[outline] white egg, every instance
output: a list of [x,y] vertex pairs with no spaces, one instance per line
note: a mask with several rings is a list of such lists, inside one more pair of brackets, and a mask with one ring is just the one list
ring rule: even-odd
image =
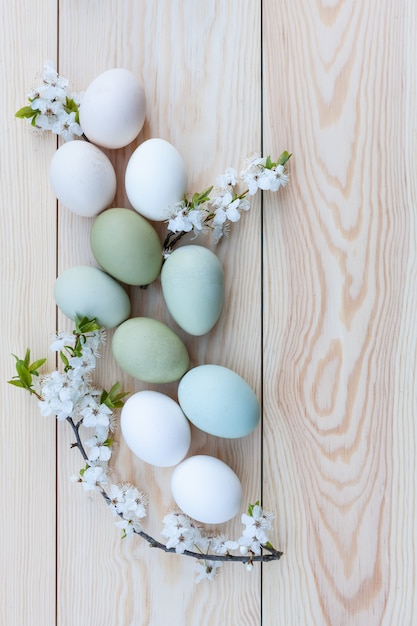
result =
[[191,440],[190,426],[188,421],[177,403],[169,397],[161,393],[149,390],[134,393],[125,403],[121,413],[121,430],[126,443],[132,452],[138,457],[149,464],[161,467],[169,467],[177,464],[184,458],[188,451]]
[[92,217],[109,207],[115,197],[116,189],[116,177],[114,169],[108,157],[97,147],[87,142],[79,140],[75,140],[63,144],[55,153],[50,164],[50,179],[53,190],[59,201],[69,210],[84,217]]
[[80,124],[85,134],[91,142],[103,147],[114,149],[124,147],[133,141],[138,135],[143,127],[146,111],[146,102],[144,90],[139,80],[131,71],[121,68],[115,68],[100,74],[88,87],[83,96],[79,110]]
[[125,181],[126,193],[133,207],[146,218],[156,221],[161,221],[169,218],[169,207],[180,201],[187,190],[187,177],[183,159],[175,147],[165,140],[158,138],[152,138],[141,144],[133,153],[126,168]]
[[240,510],[242,499],[242,488],[239,479],[230,467],[219,459],[205,455],[198,455],[186,459],[175,468],[171,480],[171,488],[174,499],[183,512],[192,518],[200,522],[210,524],[217,524],[225,522],[233,518]]

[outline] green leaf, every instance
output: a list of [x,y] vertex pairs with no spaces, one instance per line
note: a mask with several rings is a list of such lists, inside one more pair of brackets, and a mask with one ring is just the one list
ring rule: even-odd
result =
[[248,515],[252,517],[253,515],[253,510],[255,506],[259,506],[260,502],[258,499],[254,504],[249,504],[248,507]]
[[28,118],[29,119],[39,114],[39,111],[33,109],[29,106],[25,106],[20,109],[15,113],[15,117],[22,119]]
[[279,157],[277,163],[277,165],[285,165],[288,161],[292,155],[293,154],[288,153],[288,151],[284,151]]
[[73,112],[76,114],[75,117],[75,122],[79,123],[79,110],[77,105],[75,101],[67,96],[66,99],[65,107],[64,107],[67,113],[69,113]]
[[275,551],[275,549],[269,541],[264,544],[263,544],[266,548],[270,550]]
[[61,359],[64,364],[65,368],[69,367],[69,361],[65,354],[61,351],[60,352],[60,357]]
[[25,388],[30,389],[30,388],[32,384],[32,378],[31,374],[25,365],[24,361],[23,361],[19,359],[16,364],[16,369],[20,380]]
[[266,163],[265,165],[266,169],[272,169],[273,165],[272,161],[270,156],[268,154],[268,157],[266,159]]
[[24,384],[18,379],[13,379],[6,382],[17,387],[24,388],[26,388]]
[[34,375],[38,376],[40,372],[36,371],[45,363],[47,359],[45,358],[34,361],[32,364],[29,365],[29,371],[30,371],[32,375]]
[[111,388],[109,392],[109,397],[113,399],[116,396],[120,389],[120,382],[117,381]]
[[30,350],[31,349],[27,348],[24,359],[24,363],[25,367],[29,368],[30,358]]
[[213,188],[213,186],[211,186],[208,188],[199,195],[198,198],[199,203],[201,203],[205,202],[209,200],[209,195]]
[[79,334],[81,335],[99,330],[101,326],[97,324],[96,318],[90,319],[86,317],[80,318],[75,318],[75,334]]
[[[112,408],[121,408],[124,406],[124,402],[120,399],[113,401],[112,406]],[[120,395],[123,397],[124,397],[130,394],[127,392],[123,394]]]
[[83,477],[85,472],[89,467],[88,462],[85,467],[81,469],[79,473],[81,477]]
[[120,408],[124,406],[123,398],[130,394],[127,392],[123,392],[119,393],[120,387],[120,383],[116,382],[111,388],[109,392],[103,390],[101,395],[100,402],[106,406],[111,409],[116,408]]

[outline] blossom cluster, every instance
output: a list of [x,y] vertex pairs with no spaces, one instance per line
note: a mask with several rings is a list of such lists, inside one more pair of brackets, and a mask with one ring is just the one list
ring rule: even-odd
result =
[[44,67],[41,84],[37,86],[27,94],[29,105],[23,107],[16,112],[16,117],[27,119],[36,130],[49,130],[58,135],[62,136],[65,142],[82,136],[83,132],[79,123],[79,115],[78,111],[82,95],[68,92],[69,82],[65,77],[59,75],[51,61],[47,61]]
[[[242,213],[250,210],[250,202],[248,196],[253,196],[259,190],[277,191],[288,183],[289,176],[285,166],[291,155],[287,152],[283,152],[275,163],[270,158],[257,155],[248,158],[239,176],[236,169],[229,167],[224,174],[217,177],[214,193],[211,198],[212,187],[199,194],[194,194],[191,199],[185,198],[169,208],[168,230],[173,234],[193,231],[195,237],[203,232],[211,231],[216,244],[223,235],[227,235],[230,227],[230,223],[237,222],[240,218]],[[247,188],[239,194],[236,188],[240,180]],[[169,253],[170,235],[165,246]]]
[[[275,550],[269,541],[267,533],[271,528],[272,514],[264,512],[259,502],[249,506],[248,511],[240,517],[245,529],[237,540],[230,540],[226,535],[207,531],[196,522],[182,512],[171,512],[164,517],[162,535],[167,540],[165,545],[158,542],[142,530],[141,521],[147,515],[147,496],[131,484],[109,484],[109,462],[114,444],[111,434],[115,428],[115,409],[122,406],[125,393],[121,393],[119,383],[115,383],[109,391],[98,389],[92,384],[92,374],[99,356],[99,349],[105,341],[105,333],[94,320],[84,318],[75,320],[75,329],[71,332],[57,333],[50,347],[52,351],[59,354],[62,367],[46,375],[39,375],[38,368],[45,363],[45,358],[30,363],[30,349],[22,360],[16,357],[17,375],[8,382],[24,388],[37,397],[41,414],[45,416],[55,415],[58,420],[65,420],[70,424],[76,439],[73,447],[77,447],[85,460],[85,465],[76,476],[70,477],[73,482],[81,483],[86,492],[99,491],[117,518],[116,526],[121,529],[123,538],[138,534],[147,539],[150,544],[165,550],[196,557],[196,582],[206,579],[213,580],[223,560],[237,560],[243,562],[249,571],[253,568],[253,560],[263,560],[262,549],[266,549],[272,559],[279,559],[282,553]],[[82,444],[79,432],[81,427],[93,430],[92,436]],[[238,551],[239,556],[233,555],[231,551]],[[84,444],[90,450],[87,454]]]
[[142,531],[140,520],[146,516],[147,497],[144,493],[140,491],[134,486],[129,484],[116,485],[112,484],[108,492],[109,504],[115,515],[121,517],[120,521],[116,522],[116,526],[123,530],[123,538]]
[[[123,406],[123,397],[128,394],[120,393],[120,386],[117,382],[108,392],[94,387],[92,383],[92,372],[96,366],[100,346],[105,342],[105,331],[97,325],[96,321],[85,318],[76,321],[75,331],[59,333],[55,336],[50,348],[54,352],[59,353],[63,368],[42,376],[37,371],[38,367],[44,363],[45,358],[30,364],[30,353],[28,349],[24,360],[16,358],[17,376],[10,381],[14,385],[25,388],[37,396],[41,414],[45,416],[54,415],[60,420],[68,420],[77,438],[75,446],[79,448],[87,464],[71,480],[82,484],[85,491],[98,491],[102,493],[115,515],[120,518],[115,525],[123,531],[123,538],[142,531],[140,520],[146,516],[147,497],[134,486],[129,484],[112,484],[108,486],[108,463],[111,457],[114,442],[111,435],[115,428],[115,415],[113,409]],[[80,426],[93,429],[93,435],[84,443],[89,449],[88,455],[79,436]]]
[[273,514],[264,511],[257,501],[255,505],[249,505],[248,514],[242,514],[241,521],[245,527],[241,536],[236,540],[230,540],[225,534],[211,534],[207,532],[188,516],[180,512],[172,512],[165,516],[163,520],[164,526],[161,535],[167,539],[166,548],[173,549],[180,554],[186,551],[197,552],[201,555],[201,561],[197,561],[196,566],[197,577],[195,582],[199,582],[204,579],[212,580],[215,576],[222,563],[203,556],[207,554],[230,555],[233,550],[239,550],[242,555],[247,556],[246,566],[249,571],[254,567],[251,558],[255,555],[260,555],[263,547],[271,547],[266,531],[272,529]]
[[[92,382],[92,373],[96,366],[100,346],[104,344],[106,338],[104,329],[98,327],[95,321],[85,319],[76,322],[76,329],[71,332],[58,333],[50,346],[51,350],[58,353],[64,366],[62,371],[58,369],[40,377],[34,384],[33,388],[39,400],[40,415],[46,416],[55,415],[58,420],[69,420],[78,434],[80,426],[93,429],[92,436],[84,442],[89,451],[85,453],[86,465],[77,476],[72,477],[73,482],[80,482],[86,491],[102,489],[108,484],[108,463],[111,457],[114,441],[111,435],[115,429],[116,419],[113,409],[121,405],[121,399],[125,394],[119,394],[120,385],[116,383],[109,392],[95,387]],[[134,509],[127,507],[125,511]]]

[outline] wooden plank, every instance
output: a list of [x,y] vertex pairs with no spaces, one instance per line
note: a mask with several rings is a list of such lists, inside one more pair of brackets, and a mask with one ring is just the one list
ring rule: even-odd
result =
[[[167,0],[156,3],[122,2],[116,0],[64,1],[60,3],[59,59],[61,72],[72,78],[77,89],[84,89],[97,74],[113,66],[126,67],[142,77],[148,100],[147,122],[139,141],[156,135],[170,141],[179,149],[187,165],[190,191],[202,190],[230,165],[240,166],[241,159],[261,147],[260,94],[260,4],[249,1],[172,3]],[[223,568],[217,583],[194,585],[194,563],[182,557],[163,555],[137,540],[122,542],[109,512],[99,499],[86,497],[82,490],[68,482],[68,476],[78,470],[81,462],[68,449],[71,439],[59,425],[58,623],[67,626],[92,623],[149,625],[255,624],[260,622],[260,568],[249,574],[240,564]],[[252,210],[217,249],[226,271],[226,304],[219,325],[206,337],[192,341],[182,333],[191,354],[192,366],[210,361],[236,369],[260,394],[261,336],[261,289],[260,206],[255,202]],[[191,453],[211,453],[228,462],[242,479],[246,503],[260,497],[260,430],[241,441],[217,441],[194,430]],[[147,528],[159,538],[162,516],[173,506],[168,487],[171,470],[154,469],[133,459],[121,440],[114,474],[148,490],[151,502]],[[92,221],[76,217],[59,207],[59,270],[78,263],[93,263],[87,238]],[[161,300],[159,282],[144,291],[130,289],[134,314],[150,315],[173,325]],[[121,373],[112,361],[109,344],[99,372],[101,383],[108,384],[117,377],[130,392],[146,387]],[[137,142],[128,148],[110,154],[121,182],[127,160]],[[115,206],[126,206],[123,184],[119,182]],[[177,385],[147,386],[175,396]],[[231,531],[240,534],[240,520],[229,525]],[[60,316],[60,328],[66,321]]]
[[2,302],[0,309],[1,344],[0,365],[1,376],[0,411],[0,469],[2,480],[3,505],[0,512],[0,552],[2,559],[0,578],[1,592],[0,623],[10,626],[52,626],[55,622],[55,456],[56,432],[55,420],[40,417],[36,401],[23,391],[5,383],[15,374],[12,353],[24,356],[26,348],[30,346],[34,357],[47,356],[50,333],[55,329],[55,307],[49,287],[55,275],[56,255],[56,208],[48,178],[48,163],[55,149],[53,137],[36,137],[23,122],[14,117],[15,112],[26,103],[26,95],[36,83],[35,77],[46,59],[56,54],[56,8],[53,2],[33,3],[24,1],[17,3],[1,2],[0,7],[1,58],[0,89],[2,96],[2,113],[0,121],[0,181],[1,282]]
[[276,522],[286,554],[274,576],[264,576],[264,624],[389,625],[415,623],[415,487],[416,469],[415,446],[416,173],[413,166],[416,149],[416,14],[414,2],[325,3],[320,5],[298,1],[285,4],[264,0],[264,141],[267,152],[283,144],[293,151],[292,182],[278,202],[266,200],[264,229],[265,291],[265,425],[264,500],[280,513]]

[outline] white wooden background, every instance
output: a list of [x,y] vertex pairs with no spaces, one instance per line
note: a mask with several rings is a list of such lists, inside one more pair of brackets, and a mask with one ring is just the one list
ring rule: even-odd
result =
[[[417,62],[417,6],[414,0],[293,0],[287,3],[276,0],[60,0],[0,1],[1,138],[1,392],[0,623],[5,626],[203,626],[209,624],[283,626],[411,626],[417,623],[416,588],[416,324],[417,292],[416,225]],[[241,441],[217,441],[194,431],[192,452],[212,453],[227,461],[241,477],[247,502],[262,496],[265,508],[276,511],[272,541],[286,553],[281,561],[247,572],[239,564],[224,567],[215,583],[194,585],[193,561],[152,551],[138,539],[123,542],[104,503],[68,481],[81,466],[77,451],[70,451],[71,438],[64,424],[39,416],[35,401],[4,382],[13,375],[13,354],[31,347],[34,356],[46,356],[52,331],[69,325],[55,310],[51,289],[57,272],[77,263],[94,263],[87,243],[92,220],[78,218],[56,204],[48,179],[49,163],[57,145],[53,136],[35,137],[24,123],[13,117],[49,57],[81,92],[97,74],[114,66],[127,67],[142,78],[149,104],[144,132],[134,145],[110,154],[121,182],[128,156],[139,141],[157,135],[170,141],[181,151],[188,168],[191,192],[210,185],[216,175],[254,151],[277,155],[285,148],[292,152],[290,185],[280,195],[264,196],[216,249],[225,267],[227,302],[220,322],[207,337],[187,342],[193,365],[210,361],[232,367],[248,380],[263,401],[263,428]],[[170,470],[151,469],[135,461],[120,441],[114,474],[146,488],[152,501],[147,528],[157,535],[161,518],[171,505],[168,489]],[[132,290],[133,314],[152,315],[174,326],[161,303],[158,282],[146,291]],[[118,371],[108,349],[98,372],[102,385],[118,379],[132,392],[144,387]],[[114,206],[126,206],[127,200],[120,182]],[[176,384],[159,388],[175,397]]]

